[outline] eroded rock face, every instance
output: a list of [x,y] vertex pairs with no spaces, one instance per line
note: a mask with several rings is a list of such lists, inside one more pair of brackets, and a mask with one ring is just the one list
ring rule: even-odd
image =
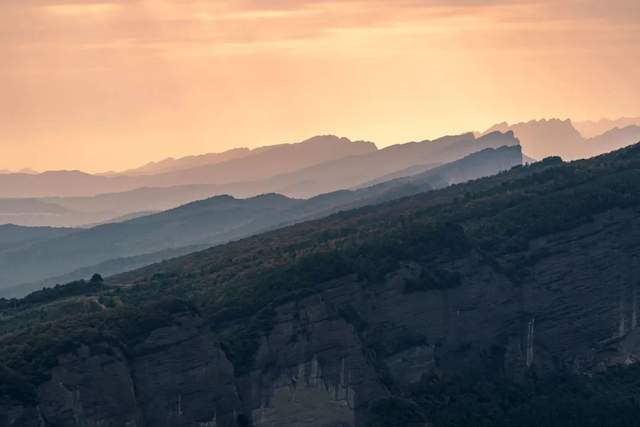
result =
[[537,262],[530,267],[530,274],[521,288],[520,301],[524,324],[529,325],[522,330],[523,346],[528,349],[531,362],[539,369],[566,369],[579,372],[597,369],[635,359],[639,343],[637,325],[638,295],[640,287],[640,229],[635,211],[615,211],[598,217],[590,224],[534,242],[532,252],[542,253]]
[[92,350],[86,346],[80,347],[76,353],[63,355],[59,359],[59,364],[50,372],[51,379],[43,384],[38,389],[39,410],[46,425],[53,425],[99,427],[134,426],[141,424],[133,383],[130,375],[128,363],[120,350],[111,346],[104,345]]
[[190,314],[175,316],[173,325],[155,330],[126,356],[114,345],[103,343],[90,347],[84,345],[74,352],[60,356],[56,367],[51,370],[49,380],[39,386],[37,392],[38,406],[8,405],[0,406],[1,426],[139,427],[148,426],[235,426],[238,401],[234,383],[233,368],[201,319]]
[[27,405],[14,401],[8,400],[0,403],[0,427],[40,427],[45,425],[37,407],[31,405]]
[[193,314],[177,314],[172,325],[157,329],[127,352],[108,344],[80,347],[75,353],[61,356],[48,381],[37,388],[37,405],[0,400],[0,426],[169,426],[230,427],[238,426],[355,427],[366,425],[369,405],[417,382],[426,374],[459,375],[478,373],[519,378],[530,368],[541,374],[560,371],[579,372],[603,370],[612,365],[635,363],[640,359],[640,331],[638,324],[640,273],[640,227],[638,211],[612,211],[581,227],[534,241],[523,258],[522,274],[517,282],[498,271],[493,263],[473,251],[445,266],[461,275],[457,285],[438,289],[409,286],[423,279],[423,267],[410,262],[379,284],[369,284],[350,276],[322,286],[320,293],[274,306],[273,327],[262,335],[253,364],[244,372],[235,368],[217,342],[216,332]]
[[173,326],[156,330],[133,350],[132,370],[136,393],[144,424],[150,426],[235,426],[235,409],[238,404],[233,375],[233,368],[202,321],[190,315],[184,315],[177,318]]
[[254,420],[255,426],[355,426],[371,400],[388,395],[369,361],[363,344],[354,327],[341,316],[338,310],[342,301],[355,300],[361,288],[355,281],[347,280],[339,283],[324,293],[287,304],[278,308],[273,331],[263,340],[256,358],[255,369],[239,381],[240,394]]
[[291,368],[285,369],[279,377],[272,380],[261,399],[261,407],[252,411],[252,416],[255,426],[279,426],[283,425],[299,427],[317,425],[341,427],[351,427],[355,425],[355,393],[352,382],[351,371],[345,359],[340,360],[340,372],[331,372],[330,367],[326,366],[324,371],[315,356],[311,361]]

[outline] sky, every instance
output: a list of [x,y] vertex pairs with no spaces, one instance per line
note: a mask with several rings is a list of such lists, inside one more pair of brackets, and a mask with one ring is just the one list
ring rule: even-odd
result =
[[227,0],[2,0],[0,15],[0,169],[79,169],[90,171],[120,170],[167,157],[219,151],[239,146],[252,147],[298,141],[317,134],[331,134],[374,141],[380,146],[487,128],[494,123],[549,117],[588,119],[640,115],[640,0],[627,0]]

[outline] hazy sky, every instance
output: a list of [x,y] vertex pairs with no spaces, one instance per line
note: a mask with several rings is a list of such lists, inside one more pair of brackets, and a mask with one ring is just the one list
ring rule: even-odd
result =
[[356,139],[367,139],[385,145],[487,127],[495,122],[557,116],[582,119],[640,114],[640,0],[365,0],[321,1],[317,0],[3,0],[0,9],[0,168],[79,168],[91,171],[125,168],[163,157],[224,150],[236,146],[256,146],[300,140],[316,134],[331,133]]

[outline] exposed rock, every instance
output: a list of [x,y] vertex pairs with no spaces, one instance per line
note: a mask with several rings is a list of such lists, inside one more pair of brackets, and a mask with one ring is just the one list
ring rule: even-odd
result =
[[184,315],[177,318],[174,325],[154,331],[148,338],[133,350],[132,368],[137,397],[145,426],[231,426],[235,424],[234,412],[237,405],[237,399],[233,378],[233,368],[201,320],[190,315]]
[[492,261],[474,250],[446,266],[460,275],[455,286],[436,288],[414,286],[423,279],[426,267],[410,262],[377,284],[359,280],[354,274],[322,285],[318,293],[274,305],[270,328],[263,332],[253,361],[246,371],[235,367],[216,341],[219,331],[189,312],[175,315],[171,325],[158,328],[126,350],[108,343],[80,347],[74,352],[60,356],[49,378],[37,388],[37,405],[4,399],[0,405],[0,426],[136,426],[232,427],[237,426],[365,426],[370,405],[408,388],[426,375],[482,374],[517,379],[532,370],[542,376],[554,372],[594,373],[612,366],[636,363],[640,358],[640,332],[637,321],[640,262],[640,215],[636,209],[610,211],[579,227],[532,241],[529,249],[511,260],[521,268],[517,280],[500,271]]
[[133,383],[131,379],[127,362],[119,349],[106,345],[96,351],[86,346],[80,347],[76,353],[64,355],[59,358],[59,364],[51,372],[51,379],[40,386],[38,392],[39,408],[46,425],[53,425],[98,427],[135,426],[140,425],[140,421]]
[[41,427],[46,425],[42,418],[38,408],[33,406],[27,405],[14,401],[5,401],[0,403],[0,427]]

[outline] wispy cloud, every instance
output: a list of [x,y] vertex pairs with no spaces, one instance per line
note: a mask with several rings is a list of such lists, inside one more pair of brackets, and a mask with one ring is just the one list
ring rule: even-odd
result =
[[334,39],[336,32],[381,30],[389,35],[411,32],[423,36],[436,33],[475,35],[486,44],[494,43],[501,48],[511,39],[519,48],[523,42],[536,46],[537,40],[530,34],[539,31],[544,39],[552,32],[577,31],[594,43],[606,42],[607,35],[613,40],[619,40],[618,31],[636,31],[640,26],[634,16],[640,16],[640,3],[633,0],[607,2],[606,6],[598,0],[569,0],[561,2],[546,0],[447,0],[366,0],[259,0],[222,0],[218,1],[186,0],[75,1],[71,0],[8,0],[11,11],[0,18],[6,45],[60,44],[64,48],[95,46],[136,46],[148,50],[149,45],[159,46],[203,44],[210,53],[212,43],[255,45],[257,49],[272,46],[271,42],[302,41],[325,37]]
[[64,4],[56,4],[42,7],[47,12],[61,17],[69,16],[74,17],[72,16],[86,17],[86,15],[103,15],[116,12],[121,6],[121,5],[114,3],[74,3],[72,4],[66,3]]

